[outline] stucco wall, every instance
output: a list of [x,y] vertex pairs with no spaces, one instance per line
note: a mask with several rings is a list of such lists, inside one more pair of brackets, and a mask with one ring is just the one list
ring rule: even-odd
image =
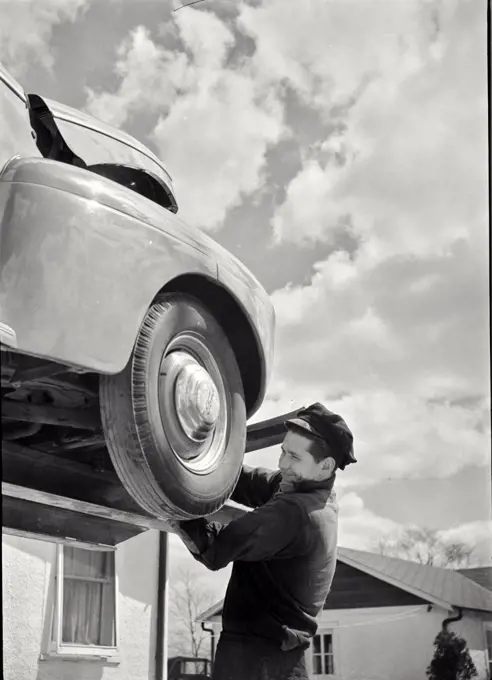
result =
[[[435,606],[429,613],[425,606],[417,608],[413,607],[392,607],[376,609],[325,611],[320,622],[320,627],[339,626],[334,628],[334,643],[337,680],[359,680],[362,676],[366,680],[413,680],[426,677],[425,671],[433,656],[433,640],[440,629],[442,621],[448,614]],[[465,613],[464,620],[450,628],[464,637],[472,649],[479,651],[484,659],[483,626],[479,617],[472,617]],[[485,677],[482,663],[480,680]]]
[[46,651],[50,635],[51,611],[53,606],[56,544],[3,535],[2,546],[4,676],[6,680],[152,680],[154,675],[155,630],[158,546],[158,532],[148,531],[121,544],[116,551],[116,568],[119,584],[118,611],[120,659],[118,664],[92,660],[69,661],[51,658],[40,660],[40,654]]
[[[325,610],[319,618],[319,631],[333,629],[335,676],[328,676],[330,680],[425,680],[427,667],[434,653],[433,641],[448,613],[435,607],[428,613],[425,605],[419,607],[415,606],[333,610]],[[466,613],[462,621],[451,624],[450,629],[466,639],[479,674],[476,680],[486,680],[483,615]],[[221,626],[220,617],[216,617],[207,623],[219,634]],[[306,656],[310,667],[311,649]],[[315,679],[323,676],[311,676]]]

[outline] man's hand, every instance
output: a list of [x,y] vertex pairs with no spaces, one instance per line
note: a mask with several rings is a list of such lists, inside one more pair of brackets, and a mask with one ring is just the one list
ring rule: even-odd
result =
[[185,532],[182,527],[185,522],[179,520],[169,519],[165,521],[170,527],[181,539],[190,552],[194,554],[199,554],[199,550],[195,544]]

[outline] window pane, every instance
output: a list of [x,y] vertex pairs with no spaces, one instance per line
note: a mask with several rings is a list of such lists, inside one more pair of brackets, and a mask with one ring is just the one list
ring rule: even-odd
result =
[[86,550],[74,547],[65,546],[64,549],[64,575],[91,578],[112,578],[114,574],[114,553],[110,552]]
[[486,631],[486,638],[488,654],[491,661],[492,663],[492,629],[487,628]]
[[321,639],[319,635],[315,635],[313,639],[313,650],[315,654],[319,654],[321,651]]
[[322,657],[317,655],[313,656],[313,673],[316,675],[321,675],[322,673]]
[[324,648],[323,650],[325,654],[331,654],[333,650],[332,647],[332,635],[330,634],[326,634],[323,636],[324,640]]
[[333,675],[334,673],[333,660],[333,656],[331,655],[325,655],[324,658],[324,665],[325,671],[324,669],[325,674],[329,675]]
[[115,646],[114,605],[114,589],[113,584],[103,584],[99,583],[64,580],[62,643],[74,643],[84,645]]

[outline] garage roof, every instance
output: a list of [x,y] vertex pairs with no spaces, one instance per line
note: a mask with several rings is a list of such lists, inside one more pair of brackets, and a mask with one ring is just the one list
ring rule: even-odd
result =
[[[459,571],[424,565],[406,560],[384,556],[379,554],[339,547],[338,552],[338,561],[360,570],[417,596],[426,601],[448,609],[453,607],[488,612],[492,612],[492,592],[477,581],[490,582],[492,571],[492,567]],[[222,612],[223,600],[203,613],[197,620],[206,621]]]

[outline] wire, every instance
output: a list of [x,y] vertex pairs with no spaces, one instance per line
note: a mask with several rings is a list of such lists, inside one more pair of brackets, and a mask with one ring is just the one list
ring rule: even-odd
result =
[[[384,624],[409,618],[416,616],[422,612],[422,605],[421,605],[407,612],[385,617],[381,616],[377,619],[350,624],[344,624],[340,625],[336,624],[330,625],[329,621],[321,621],[319,624],[320,632],[323,632],[326,627],[326,630],[335,629],[359,627],[380,624]],[[327,613],[329,610],[325,610]]]
[[205,0],[194,0],[194,1],[181,6],[174,10],[172,11],[175,12],[185,7],[192,5],[197,4],[204,1]]

